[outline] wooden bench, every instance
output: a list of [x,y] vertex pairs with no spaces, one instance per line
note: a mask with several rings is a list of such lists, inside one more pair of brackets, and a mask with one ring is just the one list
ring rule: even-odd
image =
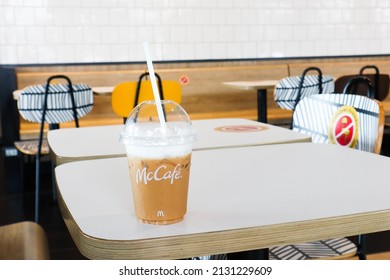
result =
[[[255,92],[242,91],[223,86],[223,82],[231,81],[260,80],[279,80],[289,75],[300,75],[304,69],[310,66],[318,66],[324,74],[328,74],[336,78],[343,75],[357,74],[362,66],[376,64],[382,73],[390,73],[390,59],[386,57],[373,58],[367,57],[363,58],[304,59],[294,60],[231,61],[216,62],[168,63],[155,63],[155,70],[164,80],[176,80],[181,81],[184,76],[188,83],[182,83],[183,94],[182,105],[193,119],[229,117],[241,117],[255,120],[257,116],[257,97]],[[125,81],[136,80],[146,69],[146,64],[123,64],[101,65],[80,65],[21,67],[16,67],[17,88],[21,89],[32,84],[43,84],[50,75],[61,74],[69,76],[74,83],[87,83],[93,87],[112,86]],[[114,113],[111,107],[111,100],[110,96],[95,95],[93,111],[79,121],[81,126],[121,124],[123,120]],[[291,120],[291,112],[278,108],[273,99],[273,91],[270,91],[268,97],[268,119],[270,124],[287,125]],[[39,129],[37,125],[20,120],[20,131],[22,139],[34,137]],[[390,96],[383,103],[385,108],[386,116],[390,120]]]

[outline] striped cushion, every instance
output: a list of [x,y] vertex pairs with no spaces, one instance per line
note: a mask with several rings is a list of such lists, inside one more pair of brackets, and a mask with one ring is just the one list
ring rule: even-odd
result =
[[328,259],[352,256],[357,253],[357,248],[353,242],[346,238],[337,238],[333,239],[312,242],[308,242],[299,244],[282,246],[276,247],[271,248],[269,252],[269,260],[294,260],[317,259]]
[[374,152],[376,147],[380,122],[383,117],[380,111],[380,107],[377,101],[368,98],[364,96],[344,94],[322,94],[308,97],[299,102],[293,115],[293,130],[311,136],[314,143],[330,143],[329,134],[329,128],[338,109],[346,105],[354,107],[358,116],[358,136],[355,148],[363,151]]
[[[275,89],[274,96],[275,101],[281,108],[290,110],[294,110],[296,104],[296,100],[298,96],[300,81],[302,76],[291,76],[280,80]],[[319,87],[318,76],[314,75],[306,75],[303,83],[300,100],[307,96],[319,93]],[[322,78],[322,93],[332,93],[334,90],[334,81],[333,77],[325,74]]]
[[[269,260],[296,260],[315,259],[319,258],[324,259],[328,259],[353,256],[357,254],[357,247],[353,242],[346,238],[335,238],[333,239],[323,240],[319,241],[302,243],[293,245],[289,245],[281,246],[270,248],[269,253]],[[227,260],[227,255],[225,254],[206,256],[193,258],[193,260]]]
[[[47,109],[45,119],[45,123],[56,124],[74,120],[72,108],[72,104],[67,84],[50,84],[47,102]],[[40,123],[42,118],[42,110],[44,99],[46,85],[35,85],[24,88],[18,101],[18,109],[22,117],[27,121]],[[82,117],[91,111],[93,106],[93,92],[89,85],[85,84],[74,84],[73,88],[77,114],[80,119]]]

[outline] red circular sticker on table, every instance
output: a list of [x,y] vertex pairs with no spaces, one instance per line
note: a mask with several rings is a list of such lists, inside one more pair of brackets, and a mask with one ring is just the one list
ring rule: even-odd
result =
[[182,85],[187,85],[189,82],[189,77],[185,75],[183,75],[180,77],[180,81]]
[[335,113],[333,117],[332,121],[329,127],[328,136],[331,143],[354,148],[357,144],[359,128],[358,119],[358,115],[356,111],[353,107],[349,106],[343,106],[338,109]]
[[231,125],[229,126],[223,126],[215,128],[216,131],[227,132],[232,132],[236,133],[245,132],[253,132],[262,131],[268,129],[267,127],[258,125]]

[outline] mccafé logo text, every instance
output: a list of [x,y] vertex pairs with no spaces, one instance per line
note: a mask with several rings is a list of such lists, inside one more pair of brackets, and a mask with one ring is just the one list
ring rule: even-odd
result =
[[176,180],[182,178],[180,164],[179,164],[175,166],[175,167],[172,171],[166,169],[168,168],[164,165],[159,166],[156,170],[152,171],[148,171],[146,166],[142,170],[138,169],[136,173],[136,179],[137,185],[141,180],[146,186],[150,181],[155,180],[153,181],[169,180],[172,185],[175,179]]

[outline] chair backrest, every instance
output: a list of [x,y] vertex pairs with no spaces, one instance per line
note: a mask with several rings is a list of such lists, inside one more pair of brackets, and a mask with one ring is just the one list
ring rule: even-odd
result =
[[[68,77],[61,75],[56,75],[48,78],[46,85],[35,85],[24,88],[18,100],[18,109],[21,116],[27,121],[41,123],[43,115],[45,115],[45,119],[43,121],[50,124],[57,124],[74,120],[83,117],[93,109],[93,93],[91,87],[86,84],[72,84]],[[65,84],[51,84],[52,80],[64,79],[68,82]],[[75,110],[76,108],[77,116],[75,116],[74,108]]]
[[366,96],[370,98],[374,98],[374,90],[373,85],[370,79],[364,76],[357,76],[352,78],[346,83],[346,84],[343,90],[343,94],[357,94],[357,89],[359,85],[365,85],[366,87]]
[[312,136],[312,141],[316,143],[330,143],[353,148],[369,152],[380,153],[382,141],[384,124],[384,111],[381,103],[374,99],[371,99],[365,96],[345,94],[323,94],[306,97],[299,102],[293,114],[293,130]]
[[[310,67],[304,70],[302,76],[293,76],[284,78],[280,80],[275,89],[274,94],[274,100],[281,108],[290,110],[294,110],[299,100],[314,94],[329,93],[334,91],[334,80],[332,76],[328,75],[323,75],[320,69],[316,67]],[[307,75],[307,72],[311,71],[314,70],[318,71],[318,75]]]
[[[368,78],[372,83],[374,90],[374,98],[380,101],[385,100],[389,93],[390,82],[390,78],[388,74],[383,74],[379,73],[379,69],[374,65],[368,65],[361,68],[358,75],[348,75],[342,76],[336,79],[335,84],[335,93],[341,93],[345,87],[348,82],[353,78],[359,76],[363,76]],[[362,85],[358,85],[355,90],[355,94],[362,95],[366,95],[368,90]],[[371,74],[365,74],[364,72],[369,69],[374,69],[375,73]]]
[[[112,93],[112,107],[115,113],[123,118],[127,118],[134,107],[138,104],[144,101],[150,100],[154,100],[154,97],[152,87],[150,80],[143,80],[139,82],[134,81],[130,82],[124,82],[116,85]],[[163,95],[163,99],[168,100],[172,100],[179,104],[181,103],[182,95],[182,90],[180,85],[178,82],[171,80],[162,80],[161,82]],[[137,102],[136,95],[138,85],[140,89],[138,98]]]

